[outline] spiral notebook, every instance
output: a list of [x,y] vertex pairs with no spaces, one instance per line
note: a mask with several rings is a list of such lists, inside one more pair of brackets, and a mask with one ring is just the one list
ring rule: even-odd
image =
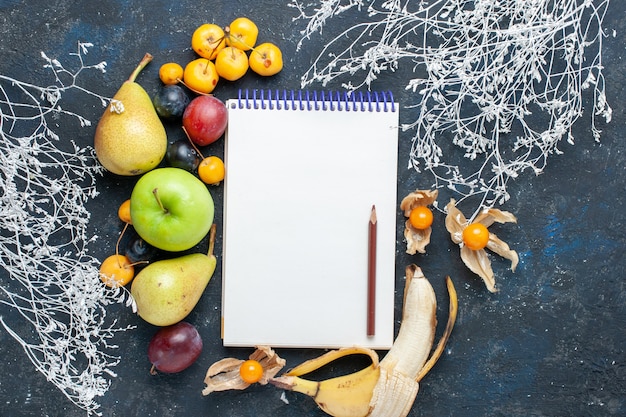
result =
[[[229,122],[225,138],[225,160],[227,171],[225,182],[222,301],[222,336],[224,346],[244,346],[267,345],[274,347],[333,348],[357,345],[380,349],[390,348],[394,338],[394,290],[397,202],[398,106],[389,92],[354,93],[291,91],[240,91],[238,98],[227,101]],[[375,336],[368,336],[366,329],[368,289],[368,225],[373,204],[376,208],[377,221],[375,319]]]

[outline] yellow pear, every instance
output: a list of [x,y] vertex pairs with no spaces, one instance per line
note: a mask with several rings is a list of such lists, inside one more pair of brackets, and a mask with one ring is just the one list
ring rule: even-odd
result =
[[210,233],[208,254],[195,253],[171,259],[157,261],[149,265],[139,272],[132,282],[131,293],[136,303],[138,315],[149,323],[158,326],[166,326],[174,324],[184,319],[193,309],[199,301],[215,270],[217,261],[213,252],[215,239],[216,227],[214,223]]
[[96,155],[101,164],[109,171],[116,174],[126,176],[140,175],[156,167],[164,157],[167,146],[167,137],[165,129],[155,110],[151,99],[144,89],[134,80],[141,71],[152,59],[152,55],[146,54],[135,70],[119,89],[106,109],[97,126],[94,141]]

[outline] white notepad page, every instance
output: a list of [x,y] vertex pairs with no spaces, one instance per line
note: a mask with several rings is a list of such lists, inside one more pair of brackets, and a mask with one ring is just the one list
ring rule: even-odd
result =
[[[243,101],[235,99],[227,102],[229,121],[225,142],[226,170],[224,208],[222,331],[224,346],[243,346],[266,345],[278,347],[336,348],[357,345],[380,349],[390,348],[394,338],[394,299],[397,196],[397,176],[398,106],[392,103],[361,109],[349,104],[349,111],[336,102],[333,110],[314,109],[320,100],[303,102],[304,110],[292,110],[301,104],[274,98],[262,100],[258,99]],[[368,337],[366,332],[367,304],[368,227],[372,204],[377,212],[376,304],[375,337]]]

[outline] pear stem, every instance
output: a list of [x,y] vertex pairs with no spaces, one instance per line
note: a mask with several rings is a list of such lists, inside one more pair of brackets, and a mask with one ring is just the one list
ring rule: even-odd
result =
[[158,188],[154,188],[152,192],[159,206],[163,212],[167,214],[169,212],[163,205],[158,195]]
[[209,247],[207,256],[209,257],[213,257],[214,255],[214,250],[216,234],[216,225],[214,222],[211,227],[210,232],[209,243]]
[[129,78],[128,79],[129,82],[134,82],[139,73],[146,67],[148,63],[152,61],[153,57],[150,53],[146,53],[143,58],[135,69],[131,74]]

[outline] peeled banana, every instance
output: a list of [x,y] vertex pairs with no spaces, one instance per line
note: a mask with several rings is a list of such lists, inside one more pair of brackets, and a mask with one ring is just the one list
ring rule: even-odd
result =
[[[403,305],[403,314],[400,329],[392,347],[380,363],[377,353],[370,349],[357,347],[334,350],[314,359],[305,362],[279,377],[272,378],[269,382],[277,387],[305,394],[313,398],[321,409],[328,414],[335,417],[406,417],[411,409],[419,389],[419,382],[435,364],[444,349],[455,322],[458,307],[456,293],[452,282],[448,276],[446,281],[450,300],[449,316],[446,329],[435,350],[431,356],[436,326],[436,300],[433,288],[417,265],[409,265],[406,269],[406,280]],[[365,354],[370,356],[372,363],[367,367],[354,373],[320,381],[312,381],[301,377],[339,358],[354,354]]]

